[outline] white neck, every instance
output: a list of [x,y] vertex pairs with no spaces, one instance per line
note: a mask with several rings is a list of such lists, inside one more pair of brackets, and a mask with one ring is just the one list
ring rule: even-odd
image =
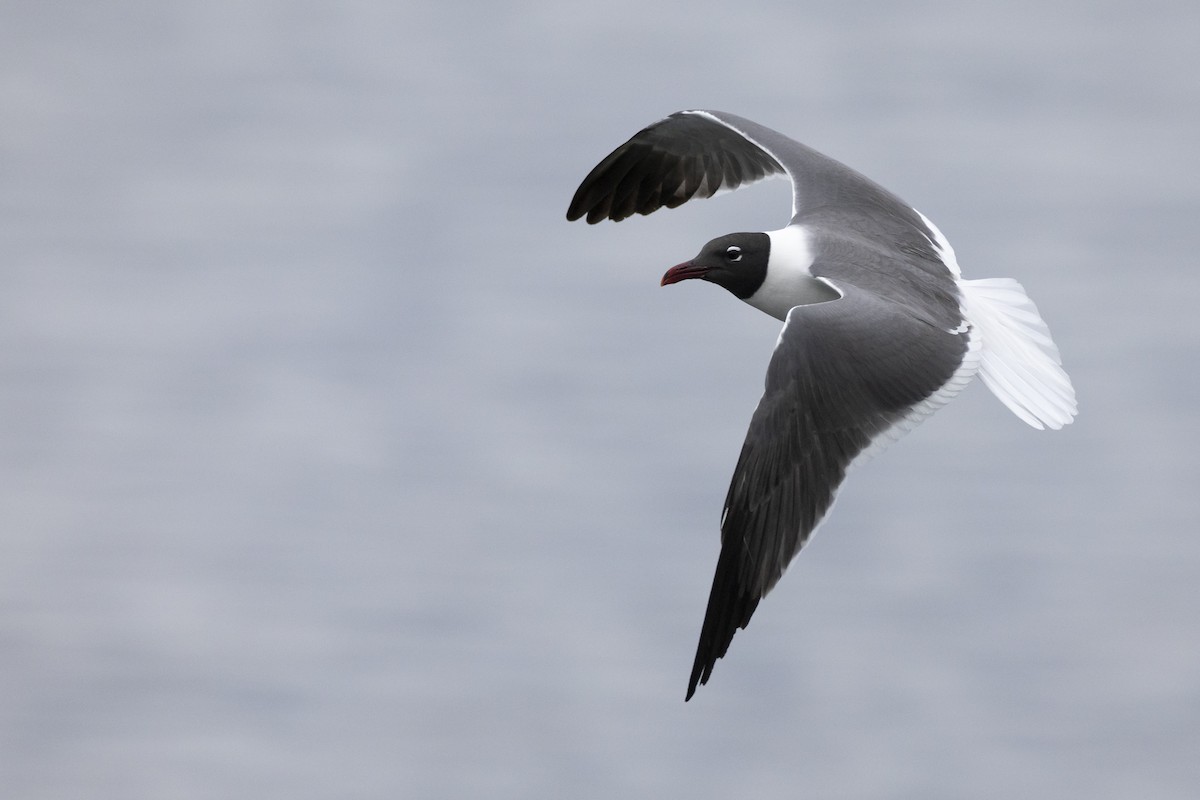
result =
[[786,319],[788,311],[795,306],[828,301],[841,296],[826,280],[814,277],[810,270],[814,260],[810,236],[802,226],[789,226],[780,230],[766,232],[771,241],[766,276],[761,287],[745,301],[749,304],[780,320]]

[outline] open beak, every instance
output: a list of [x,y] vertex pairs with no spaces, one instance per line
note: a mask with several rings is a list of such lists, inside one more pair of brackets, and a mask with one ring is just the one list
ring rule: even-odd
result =
[[710,271],[709,267],[696,265],[693,261],[688,261],[675,266],[670,269],[663,275],[660,285],[663,286],[680,282],[687,279],[702,278]]

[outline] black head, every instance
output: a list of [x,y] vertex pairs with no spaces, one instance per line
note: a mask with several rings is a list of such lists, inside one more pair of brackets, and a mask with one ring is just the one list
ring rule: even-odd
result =
[[770,237],[761,231],[728,234],[708,242],[694,259],[671,268],[662,278],[661,285],[667,285],[694,278],[700,278],[720,285],[739,298],[744,300],[754,294],[762,285],[766,277],[770,248]]

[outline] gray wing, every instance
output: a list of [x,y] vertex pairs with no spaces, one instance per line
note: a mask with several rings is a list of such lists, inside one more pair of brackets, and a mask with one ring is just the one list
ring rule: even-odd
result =
[[929,324],[908,308],[852,286],[841,285],[841,299],[791,309],[767,371],[765,392],[753,416],[727,495],[721,531],[722,544],[687,693],[689,700],[698,684],[706,683],[717,660],[724,656],[737,629],[746,627],[761,598],[774,586],[830,506],[849,464],[874,440],[951,380],[965,356],[967,339]]
[[[778,132],[741,117],[720,111],[693,110],[678,112],[641,130],[599,163],[580,184],[568,208],[568,221],[585,217],[590,224],[606,219],[619,221],[635,214],[648,214],[662,207],[674,208],[695,197],[705,198],[775,175],[785,175],[793,182],[793,221],[810,209],[841,209],[857,216],[901,221],[901,228],[929,236],[933,235],[911,207],[860,173]],[[916,238],[917,243],[928,248],[927,239]]]

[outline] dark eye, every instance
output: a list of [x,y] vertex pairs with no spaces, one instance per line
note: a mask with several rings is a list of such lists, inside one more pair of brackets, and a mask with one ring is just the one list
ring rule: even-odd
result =
[[735,262],[740,261],[742,257],[741,247],[736,246],[731,246],[727,248],[726,253],[727,260]]

